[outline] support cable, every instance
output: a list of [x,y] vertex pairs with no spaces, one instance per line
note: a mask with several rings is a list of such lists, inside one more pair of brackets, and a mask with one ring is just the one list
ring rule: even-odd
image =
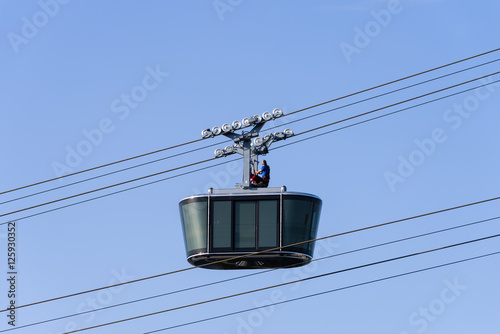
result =
[[[21,217],[14,219],[16,221],[23,220],[29,218],[56,211],[66,208],[85,203],[117,194],[136,189],[161,182],[178,177],[186,175],[218,166],[232,162],[238,161],[240,159],[233,159],[222,162],[176,175],[160,179],[146,183],[131,187],[95,197],[76,202],[62,206],[47,210]],[[385,114],[347,125],[342,127],[331,130],[315,135],[298,140],[276,147],[270,149],[270,151],[278,149],[304,141],[319,137],[328,134],[355,126],[385,117],[407,110],[446,98],[460,94],[464,92],[491,84],[491,83],[455,93],[422,103],[401,109]],[[8,224],[8,221],[0,224],[1,225]],[[500,80],[497,80],[492,83],[500,82]],[[338,122],[330,124],[331,125],[338,123]]]
[[481,56],[495,52],[500,51],[500,47],[496,49],[492,50],[473,56],[466,58],[450,63],[443,65],[427,70],[398,79],[379,85],[375,86],[353,93],[337,98],[310,106],[305,108],[303,108],[287,114],[287,115],[291,115],[297,113],[310,109],[320,106],[356,95],[388,85],[408,79],[414,77],[418,76],[440,69],[453,65]]
[[75,330],[66,332],[64,334],[74,333],[107,326],[156,315],[205,304],[241,296],[271,289],[297,283],[316,279],[351,271],[368,267],[417,256],[455,247],[495,238],[499,237],[500,234],[493,235],[444,246],[428,250],[413,253],[383,260],[347,268],[296,280],[264,287],[224,296],[189,304],[163,310],[140,315],[101,324]]
[[[338,128],[307,137],[299,140],[294,141],[290,143],[284,144],[280,146],[269,149],[270,151],[308,140],[312,139],[328,134],[372,121],[389,116],[408,110],[423,106],[441,100],[461,94],[465,92],[483,87],[490,84],[500,82],[500,80],[496,80],[491,83],[484,85],[477,86],[473,88],[464,90],[444,96],[407,107],[398,110],[374,117]],[[309,132],[314,131],[346,121],[348,119],[344,119],[339,121],[334,122],[308,130],[298,133],[293,136],[301,135]],[[353,119],[373,112],[375,111],[370,111],[363,114],[350,117],[349,119]]]
[[[283,116],[286,116],[294,114],[320,106],[337,101],[363,93],[386,86],[415,77],[441,69],[492,53],[500,51],[500,47],[489,51],[488,51],[465,58],[456,61],[407,76],[381,84],[352,93],[327,101],[320,103],[291,112]],[[203,138],[198,139],[175,145],[138,155],[116,161],[93,167],[72,173],[53,178],[48,179],[11,189],[0,192],[0,195],[16,191],[38,185],[72,176],[109,166],[128,161],[157,153],[176,148],[195,143],[204,140]]]
[[[41,321],[5,330],[0,330],[0,333],[11,331],[34,326],[65,319],[77,316],[81,316],[89,313],[98,312],[118,307],[167,296],[183,292],[189,291],[228,282],[264,274],[277,270],[279,268],[274,268],[243,275],[194,286],[164,293],[120,303],[86,311]],[[500,219],[500,215],[499,217],[494,217],[451,227],[408,237],[377,244],[356,249],[322,257],[311,260],[313,261],[321,261],[327,259],[341,256],[384,246],[423,237],[475,225]],[[292,267],[294,265],[290,265],[283,267],[286,268]]]
[[[266,129],[264,131],[272,130],[282,126],[291,124],[322,115],[328,113],[365,102],[371,100],[388,95],[411,88],[427,83],[434,81],[453,75],[486,65],[499,61],[500,59],[496,59],[484,63],[460,70],[447,74],[437,77],[420,82],[397,89],[387,92],[383,93],[360,100],[323,111],[294,120],[284,123],[278,126],[274,126]],[[294,112],[284,115],[285,116],[293,114]]]
[[161,158],[150,161],[114,171],[92,177],[81,180],[49,189],[30,194],[2,202],[0,202],[0,205],[5,204],[45,193],[85,182],[114,174],[125,171],[140,167],[154,163],[183,155],[207,148],[225,143],[227,141],[225,141],[218,143],[204,146],[194,149],[171,155]]
[[44,180],[30,184],[26,185],[0,192],[0,195],[16,191],[30,187],[53,181],[76,175],[98,169],[120,163],[135,159],[149,155],[172,149],[180,147],[200,141],[204,139],[198,139],[175,145],[165,148],[146,153],[134,156],[116,161],[93,167],[72,173],[53,178]]
[[[348,107],[355,105],[400,91],[404,90],[427,83],[460,73],[496,62],[500,60],[500,58],[470,67],[447,74],[407,86],[384,93],[373,96],[324,111],[310,115],[275,126],[265,129],[264,132],[280,127],[305,120]],[[157,159],[117,170],[99,175],[74,182],[37,192],[26,195],[5,201],[0,203],[0,205],[5,204],[38,195],[67,187],[122,172],[165,160],[211,147],[220,145],[230,141],[229,139],[218,143],[207,145],[197,148]],[[287,116],[288,114],[283,115]]]
[[[352,116],[344,119],[319,126],[296,134],[296,135],[300,135],[321,129],[342,122],[363,116],[385,109],[392,107],[411,101],[434,94],[440,92],[463,85],[486,77],[495,75],[500,73],[500,70],[489,75],[483,76],[444,88],[428,93],[401,101],[382,107],[371,110],[367,112]],[[500,82],[500,80],[497,80],[490,83],[477,86],[473,88],[468,89],[445,96],[445,98],[449,97],[463,93],[467,91],[473,90],[495,83]],[[438,98],[410,107],[413,108],[418,107],[426,104],[440,100],[442,98]],[[407,110],[411,108],[406,108],[399,111]]]
[[[17,218],[11,221],[18,221],[23,220],[37,216],[56,211],[66,208],[85,203],[117,194],[136,189],[168,180],[183,176],[204,170],[239,160],[238,158],[229,160],[208,166],[196,169],[190,171],[164,178],[131,187],[123,189],[109,193],[72,203],[62,206],[39,212],[25,216]],[[0,223],[0,226],[8,224],[8,220],[7,222]]]
[[54,203],[88,194],[118,186],[129,183],[141,180],[173,171],[185,168],[203,163],[214,160],[216,158],[211,158],[204,160],[200,161],[177,167],[155,173],[129,180],[114,184],[77,194],[54,200],[29,207],[21,209],[16,210],[8,213],[0,214],[0,217],[2,217],[16,213],[17,213]]
[[[274,306],[297,301],[319,296],[366,285],[380,282],[392,279],[411,275],[435,269],[479,259],[500,254],[500,251],[498,251],[477,256],[433,266],[420,269],[399,274],[363,282],[320,292],[278,302],[266,304],[266,307],[270,306]],[[159,329],[151,331],[145,332],[142,334],[150,334],[195,324],[230,316],[256,310],[262,308],[262,306],[258,307],[249,308],[242,310],[202,319]]]
[[[99,191],[148,178],[199,164],[214,160],[215,158],[211,158],[182,166],[133,179],[91,190],[81,193],[43,203],[2,214],[0,214],[0,217],[4,217],[10,215],[28,210],[55,203]],[[340,120],[319,126],[296,134],[295,136],[301,135],[340,123],[376,112],[388,108],[428,96],[440,92],[466,84],[490,76],[495,75],[500,73],[500,70],[491,74],[483,76],[450,86],[408,99],[391,104],[390,105],[374,109],[367,112],[356,115]],[[430,103],[448,97],[460,94],[464,92],[482,87],[493,83],[500,82],[500,80],[497,80],[490,83],[481,85],[442,97],[400,110],[406,110]],[[395,113],[400,111],[396,111],[391,114]]]
[[[234,257],[229,259],[216,261],[211,263],[210,264],[214,264],[230,260],[232,261],[238,259],[256,255],[272,251],[286,249],[286,248],[308,243],[331,238],[368,230],[384,226],[392,225],[401,222],[415,219],[446,212],[477,205],[499,200],[500,196],[478,201],[464,204],[421,214],[396,220],[391,221],[352,230],[318,238],[300,242],[280,247],[273,248],[248,254]],[[194,266],[159,274],[141,278],[106,286],[52,298],[40,301],[18,306],[17,309],[23,308],[63,299],[75,296],[98,291],[105,289],[126,285],[169,275],[203,267],[209,264],[203,264],[202,265]],[[0,311],[0,313],[3,312],[9,311],[7,308]]]

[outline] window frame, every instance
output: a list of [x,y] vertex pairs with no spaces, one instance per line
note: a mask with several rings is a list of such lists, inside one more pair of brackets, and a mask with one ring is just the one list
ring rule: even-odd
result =
[[[209,252],[254,252],[279,247],[281,242],[282,220],[282,202],[280,194],[274,194],[267,196],[263,196],[260,193],[259,196],[244,196],[235,198],[234,196],[210,196],[209,205],[209,217],[208,215],[210,229],[208,238]],[[254,246],[250,247],[240,248],[235,248],[236,234],[236,202],[253,202],[255,205],[255,223]],[[231,201],[231,247],[214,247],[214,203],[220,201]],[[260,235],[260,201],[276,201],[276,216],[275,247],[259,247]]]

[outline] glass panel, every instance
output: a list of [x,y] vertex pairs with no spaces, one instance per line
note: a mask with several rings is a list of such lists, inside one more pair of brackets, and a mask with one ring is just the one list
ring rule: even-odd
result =
[[256,203],[252,201],[243,201],[239,202],[235,202],[235,248],[256,248],[255,235],[255,217],[256,219],[255,207]]
[[231,237],[232,233],[231,228],[231,221],[232,217],[231,206],[231,201],[213,201],[213,211],[212,215],[213,219],[213,248],[228,248],[232,247],[231,242]]
[[[284,245],[288,245],[303,241],[310,240],[314,205],[313,199],[305,198],[298,198],[296,199],[284,199],[284,206],[283,241]],[[300,251],[308,252],[310,249],[308,243],[303,244],[291,247],[284,250],[291,250],[296,249]]]
[[[321,201],[314,201],[314,207],[313,211],[312,224],[309,236],[308,238],[309,240],[316,239],[317,235],[317,231],[319,224],[320,215],[321,211],[322,203]],[[310,242],[312,243],[308,243],[309,254],[313,255],[315,242]]]
[[278,213],[278,200],[264,200],[259,202],[259,248],[269,248],[278,247],[277,243]]
[[208,213],[207,206],[207,200],[184,203],[181,205],[181,214],[183,225],[184,235],[187,254],[194,250],[201,249],[206,249],[207,245],[206,241],[207,239],[207,217]]

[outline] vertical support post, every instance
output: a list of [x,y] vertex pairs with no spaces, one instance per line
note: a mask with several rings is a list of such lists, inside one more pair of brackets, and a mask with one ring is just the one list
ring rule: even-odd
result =
[[234,152],[243,155],[243,183],[236,184],[237,187],[245,189],[251,188],[251,177],[252,169],[258,170],[258,152],[252,146],[252,138],[258,136],[260,131],[264,124],[265,123],[261,123],[254,126],[252,130],[246,133],[244,132],[240,135],[233,133],[224,133],[224,135],[239,144],[234,147]]
[[250,188],[250,184],[251,164],[251,160],[252,156],[251,151],[251,141],[249,138],[245,138],[243,142],[243,188]]
[[207,223],[206,244],[206,248],[207,252],[211,252],[212,250],[211,240],[212,236],[212,232],[210,227],[211,223],[211,221],[210,217],[212,213],[211,212],[211,203],[212,188],[210,188],[211,190],[208,195],[207,202]]

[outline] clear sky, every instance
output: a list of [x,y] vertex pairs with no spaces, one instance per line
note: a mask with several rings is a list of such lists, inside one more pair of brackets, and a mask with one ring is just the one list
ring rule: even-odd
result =
[[[0,192],[200,138],[203,129],[277,108],[289,112],[498,48],[500,2],[491,0],[481,1],[430,0],[302,1],[222,0],[194,1],[0,0],[0,106]],[[499,196],[500,87],[498,83],[272,151],[265,157],[272,169],[271,185],[318,195],[324,202],[318,237],[326,236]],[[240,163],[219,166],[26,219],[19,218],[197,168],[207,164],[2,217],[1,223],[16,219],[16,303],[20,305],[189,267],[186,259],[178,209],[179,199],[206,191],[208,187],[231,188],[241,180]],[[391,334],[440,333],[499,333],[499,255],[489,257],[174,329],[166,332],[219,334],[252,333],[376,333]],[[60,333],[302,278],[308,277],[500,233],[499,220],[491,220],[462,228],[319,261],[298,269],[276,271],[17,330],[11,333]],[[233,312],[499,251],[497,238],[216,302],[95,329],[88,333],[142,333]],[[279,143],[274,147],[392,111],[498,80],[500,52],[495,52],[456,65],[277,120],[272,125],[292,128],[296,133],[483,76],[489,77]],[[15,327],[248,274],[254,271],[217,271],[197,269],[18,310]],[[317,242],[315,257],[322,257],[500,216],[498,201],[487,203]],[[2,214],[213,157],[214,146],[113,175],[0,205]],[[2,202],[222,141],[216,138],[55,182],[1,195]],[[283,123],[488,62],[489,64],[292,124]],[[7,224],[0,225],[1,308],[8,307]],[[4,312],[0,318],[0,330],[12,329]]]

